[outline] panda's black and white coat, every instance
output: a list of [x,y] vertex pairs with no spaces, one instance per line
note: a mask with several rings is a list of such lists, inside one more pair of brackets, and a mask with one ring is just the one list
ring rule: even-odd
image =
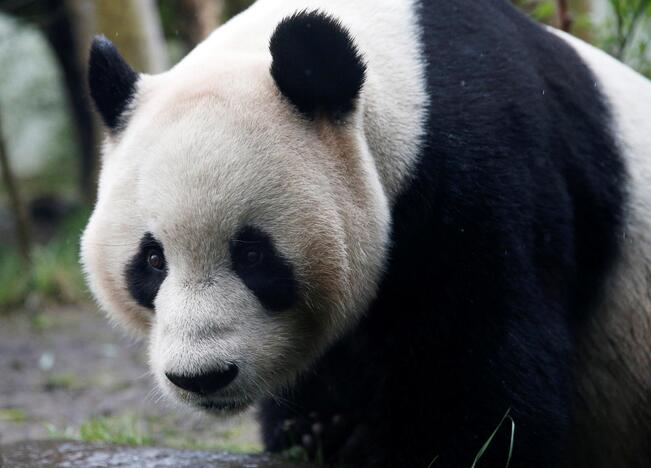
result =
[[581,41],[531,22],[504,0],[438,2],[421,0],[262,0],[222,27],[170,71],[158,76],[135,75],[105,38],[94,41],[90,65],[90,91],[109,129],[97,206],[83,239],[83,258],[91,287],[110,316],[149,335],[151,367],[163,393],[207,409],[236,410],[262,398],[261,418],[266,448],[278,452],[302,443],[311,455],[351,466],[468,466],[503,420],[479,466],[505,466],[513,433],[512,467],[644,467],[651,461],[651,306],[649,295],[651,252],[651,83],[628,68]]

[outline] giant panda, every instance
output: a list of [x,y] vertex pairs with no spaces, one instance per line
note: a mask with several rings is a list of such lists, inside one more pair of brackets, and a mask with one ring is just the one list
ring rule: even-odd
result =
[[212,34],[170,71],[154,76],[135,73],[106,38],[95,38],[89,56],[89,90],[106,127],[97,203],[82,239],[82,260],[92,292],[111,318],[148,340],[150,367],[160,390],[169,397],[211,413],[231,414],[258,403],[264,443],[271,453],[301,446],[312,459],[340,466],[433,467],[647,467],[651,461],[651,86],[645,78],[582,41],[532,22],[504,0],[260,0]]

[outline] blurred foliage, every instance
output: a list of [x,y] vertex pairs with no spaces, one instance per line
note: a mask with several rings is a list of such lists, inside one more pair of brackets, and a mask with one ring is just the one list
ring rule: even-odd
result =
[[247,8],[255,1],[251,0],[226,0],[225,3],[224,12],[223,16],[224,16],[223,20],[226,21]]
[[546,23],[551,24],[554,22],[556,15],[556,0],[514,0],[513,3],[515,4],[532,17],[537,20]]
[[[3,114],[3,130],[9,155],[18,174],[29,178],[34,185],[55,190],[66,190],[74,185],[77,172],[78,151],[73,137],[74,132],[63,90],[62,77],[52,53],[38,29],[2,15],[0,22],[0,107]],[[47,166],[40,169],[40,162],[44,160]],[[6,195],[3,189],[0,193],[0,201]]]
[[[190,15],[197,13],[187,9],[189,1],[169,0],[158,0],[158,3],[163,30],[168,43],[168,47],[172,63],[176,63],[179,60],[196,45],[195,31],[192,29],[197,27],[197,20]],[[221,17],[215,19],[215,24],[220,24],[227,21],[250,6],[254,0],[212,0],[221,6],[215,10],[221,12]]]
[[88,211],[84,209],[72,215],[61,224],[50,241],[34,248],[31,256],[32,264],[29,270],[25,268],[17,251],[11,246],[0,245],[0,311],[21,306],[26,303],[36,305],[46,302],[72,303],[84,301],[89,299],[79,264],[79,238],[88,218]]
[[617,58],[624,61],[641,72],[651,77],[651,0],[607,0],[612,12],[599,32],[598,39],[598,45]]
[[[590,42],[649,77],[651,77],[651,0],[603,0],[607,8],[604,20],[595,20],[593,10],[597,2],[586,0],[575,0],[569,2],[569,12],[571,19],[571,25],[570,32]],[[516,5],[536,20],[558,27],[559,19],[558,11],[559,5],[559,0],[511,0]]]

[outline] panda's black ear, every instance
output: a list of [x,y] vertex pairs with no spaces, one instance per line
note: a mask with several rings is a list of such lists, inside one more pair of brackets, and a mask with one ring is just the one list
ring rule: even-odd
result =
[[365,80],[366,66],[347,29],[337,20],[323,13],[315,11],[302,11],[282,20],[273,34],[270,43],[272,59],[271,74],[283,95],[302,113],[311,118],[317,113],[322,112],[335,118],[344,116],[354,109]]
[[125,123],[122,116],[135,95],[137,83],[139,76],[126,62],[119,53],[113,43],[104,36],[96,36],[93,40],[90,51],[88,75],[89,90],[98,111],[107,127],[114,133],[119,131]]

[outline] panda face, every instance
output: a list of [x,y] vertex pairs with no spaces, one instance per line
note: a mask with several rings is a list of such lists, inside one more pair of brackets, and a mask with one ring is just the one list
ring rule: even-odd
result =
[[128,329],[148,337],[150,365],[158,385],[167,396],[210,410],[236,411],[286,385],[356,321],[373,298],[386,254],[389,221],[387,202],[361,130],[362,106],[338,122],[326,116],[305,117],[282,95],[271,76],[268,57],[245,58],[225,55],[210,65],[193,66],[191,61],[159,76],[140,76],[125,127],[108,138],[105,146],[97,205],[82,239],[82,259],[91,289],[108,315]]

